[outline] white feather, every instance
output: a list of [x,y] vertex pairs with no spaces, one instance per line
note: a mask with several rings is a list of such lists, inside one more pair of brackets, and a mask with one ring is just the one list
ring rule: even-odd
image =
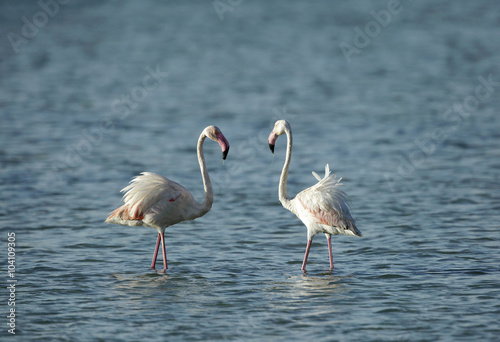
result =
[[312,171],[313,176],[319,181],[321,181],[321,177],[314,171]]
[[355,222],[350,213],[349,203],[350,201],[346,193],[338,188],[342,185],[341,178],[336,178],[335,174],[331,174],[328,163],[325,167],[325,176],[321,179],[317,177],[318,183],[299,193],[294,200],[294,206],[297,211],[297,216],[302,219],[307,221],[311,226],[311,235],[313,236],[318,233],[339,234],[361,236],[361,232],[356,227]]

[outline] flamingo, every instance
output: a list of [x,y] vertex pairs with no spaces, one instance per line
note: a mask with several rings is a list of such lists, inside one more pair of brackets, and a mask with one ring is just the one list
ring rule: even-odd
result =
[[306,265],[313,238],[319,233],[324,233],[327,239],[328,245],[330,264],[330,270],[334,269],[333,262],[331,242],[331,235],[341,234],[361,237],[362,233],[357,228],[355,222],[350,213],[348,196],[343,191],[339,189],[341,179],[335,178],[335,175],[330,175],[329,164],[325,165],[325,175],[322,179],[318,174],[313,171],[312,174],[318,181],[318,183],[298,193],[294,199],[290,199],[287,192],[287,182],[292,150],[292,133],[290,124],[285,120],[278,120],[269,136],[269,146],[273,154],[276,141],[279,135],[286,134],[287,138],[287,147],[285,163],[281,174],[279,186],[279,199],[283,207],[287,209],[293,213],[303,222],[307,229],[307,244],[301,270],[306,273]]
[[206,137],[219,143],[222,150],[222,156],[225,161],[230,146],[220,129],[213,125],[205,128],[199,137],[197,145],[197,154],[203,180],[205,196],[202,203],[198,203],[190,192],[181,185],[158,174],[150,172],[143,172],[131,180],[129,185],[122,189],[124,204],[111,213],[105,222],[124,225],[152,227],[158,231],[158,235],[151,268],[155,269],[159,246],[161,241],[164,267],[163,272],[168,268],[167,263],[164,233],[166,228],[183,221],[195,219],[204,215],[210,210],[213,203],[213,190],[204,159],[203,144]]

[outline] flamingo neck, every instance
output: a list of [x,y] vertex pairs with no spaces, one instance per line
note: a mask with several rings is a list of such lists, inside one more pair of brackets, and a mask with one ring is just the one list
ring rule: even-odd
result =
[[287,190],[287,181],[289,169],[291,158],[293,139],[291,130],[287,128],[285,131],[287,138],[287,144],[286,157],[284,165],[282,171],[280,179],[279,190],[279,199],[283,206],[291,211],[291,201],[288,195]]
[[204,155],[203,148],[203,144],[206,136],[203,132],[199,138],[197,146],[197,154],[203,181],[205,196],[200,209],[202,215],[209,211],[213,203],[213,191],[211,182],[206,165]]

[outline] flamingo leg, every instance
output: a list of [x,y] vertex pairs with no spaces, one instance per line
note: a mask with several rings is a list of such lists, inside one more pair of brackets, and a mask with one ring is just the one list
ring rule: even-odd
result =
[[329,255],[330,265],[330,269],[331,271],[334,267],[333,262],[332,250],[331,241],[331,236],[329,236],[327,237],[328,245]]
[[156,269],[155,268],[159,246],[161,238],[160,234],[159,232],[158,236],[155,249],[152,263],[151,268],[154,269]]
[[306,266],[307,260],[311,246],[312,242],[312,238],[310,241],[309,239],[307,245],[306,249],[302,266],[302,268],[301,268],[303,272],[306,272]]
[[167,268],[168,270],[167,261],[166,251],[164,237],[164,232],[162,232],[161,235],[161,239],[162,249],[163,259],[164,267],[163,272],[165,272]]

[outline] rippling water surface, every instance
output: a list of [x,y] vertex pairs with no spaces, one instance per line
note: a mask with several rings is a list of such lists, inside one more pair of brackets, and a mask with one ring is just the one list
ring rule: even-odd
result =
[[[1,38],[0,63],[0,206],[2,261],[1,317],[8,315],[7,232],[16,233],[16,336],[9,336],[6,318],[0,318],[1,336],[24,341],[240,341],[354,341],[445,341],[498,340],[500,309],[499,287],[500,133],[499,7],[493,2],[401,1],[399,7],[388,1],[337,2],[243,1],[215,9],[212,1],[169,1],[164,3],[131,1],[70,1],[44,17],[40,4],[19,1],[0,5]],[[196,141],[203,128],[211,123],[220,127],[232,146],[227,160],[222,164],[219,146],[207,140],[204,149],[215,192],[214,208],[204,217],[166,229],[169,270],[164,276],[149,269],[156,238],[155,230],[104,224],[105,217],[121,203],[119,190],[141,171],[158,172],[186,186],[200,200],[203,188],[196,157]],[[342,179],[352,202],[352,213],[365,237],[334,236],[333,241],[335,269],[329,273],[326,239],[315,237],[306,276],[299,271],[307,239],[304,225],[278,203],[277,186],[287,144],[279,138],[274,159],[265,140],[279,117],[290,121],[295,136],[288,191],[293,195],[316,182],[310,171],[322,172],[327,162]],[[24,27],[23,17],[40,25],[35,34]],[[378,12],[379,25],[370,11]]]

